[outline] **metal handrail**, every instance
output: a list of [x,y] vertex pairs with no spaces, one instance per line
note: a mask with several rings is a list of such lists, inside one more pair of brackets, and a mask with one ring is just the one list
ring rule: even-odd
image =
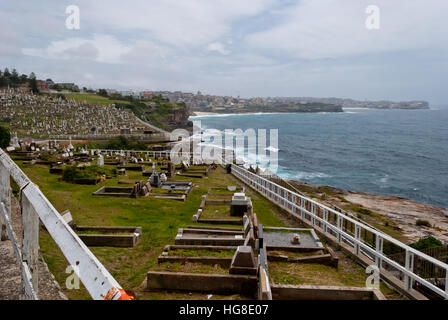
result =
[[[362,241],[359,237],[350,235],[343,230],[340,223],[339,226],[333,224],[301,206],[287,199],[279,194],[280,189],[285,194],[300,200],[306,201],[318,207],[327,212],[331,212],[339,218],[350,222],[355,225],[355,230],[359,229],[358,236],[362,229],[374,234],[378,238],[386,240],[403,249],[412,260],[411,255],[417,256],[445,270],[448,279],[448,265],[411,247],[388,235],[367,225],[309,198],[291,191],[269,180],[259,176],[239,166],[232,164],[232,173],[245,182],[256,187],[256,189],[264,191],[268,198],[278,202],[286,208],[290,207],[307,214],[311,216],[315,223],[317,221],[340,236],[352,242],[352,246],[356,249],[366,251],[378,259],[392,266],[402,272],[411,279],[420,283],[443,297],[448,299],[448,283],[446,284],[445,291],[441,289],[411,271],[412,265],[403,266],[392,260],[382,253],[382,249],[378,248],[373,248]],[[273,191],[261,184],[261,182],[274,188],[277,188],[277,192]]]

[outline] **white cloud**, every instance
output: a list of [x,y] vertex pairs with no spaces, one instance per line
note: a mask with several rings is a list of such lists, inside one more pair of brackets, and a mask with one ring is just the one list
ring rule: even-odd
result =
[[380,30],[367,30],[365,23],[367,16],[365,9],[370,2],[357,0],[323,0],[319,1],[311,0],[302,0],[295,7],[289,8],[283,12],[283,21],[275,27],[248,35],[246,39],[253,50],[275,51],[293,57],[303,59],[316,59],[337,58],[350,55],[369,54],[405,50],[414,50],[447,47],[446,41],[443,41],[448,25],[446,14],[448,10],[448,2],[437,0],[420,0],[398,1],[376,0],[375,4],[380,8],[381,24]]
[[[359,98],[413,98],[447,100],[446,90],[442,86],[448,73],[446,36],[448,4],[447,0],[284,0],[135,0],[128,2],[113,0],[77,0],[81,15],[81,29],[76,31],[65,29],[65,3],[56,2],[10,2],[0,9],[0,65],[17,68],[19,72],[29,73],[33,70],[39,76],[78,82],[81,86],[195,91],[199,90],[216,94],[267,95],[290,95],[341,96]],[[369,31],[365,28],[366,6],[375,3],[381,10],[381,30]]]
[[89,25],[117,30],[121,30],[124,26],[131,30],[138,30],[162,42],[177,46],[200,46],[214,41],[231,32],[231,23],[238,20],[259,14],[274,4],[276,0],[182,0],[170,0],[160,1],[136,0],[131,3],[114,0],[83,1],[78,5],[81,9],[81,15],[88,18]]
[[52,41],[46,48],[23,48],[21,52],[25,55],[51,59],[60,59],[64,60],[77,59],[89,59],[104,63],[118,63],[122,62],[121,56],[130,52],[131,48],[121,43],[113,37],[108,35],[95,34],[92,39],[80,38],[70,38],[63,40]]
[[207,47],[207,50],[211,51],[215,51],[221,53],[222,55],[226,55],[230,54],[230,51],[224,48],[226,47],[222,44],[223,43],[218,42],[212,42],[214,43],[210,43]]

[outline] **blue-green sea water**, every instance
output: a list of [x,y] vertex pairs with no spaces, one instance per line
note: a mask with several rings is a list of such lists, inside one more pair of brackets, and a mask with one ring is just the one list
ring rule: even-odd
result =
[[239,128],[243,130],[250,128],[279,129],[278,152],[279,165],[277,173],[280,177],[321,185],[327,185],[346,189],[383,195],[393,195],[406,197],[421,202],[448,208],[448,106],[437,106],[427,110],[387,110],[357,109],[347,110],[343,113],[298,114],[258,114],[209,116],[193,117],[189,120],[201,120],[202,129],[212,128],[219,130]]

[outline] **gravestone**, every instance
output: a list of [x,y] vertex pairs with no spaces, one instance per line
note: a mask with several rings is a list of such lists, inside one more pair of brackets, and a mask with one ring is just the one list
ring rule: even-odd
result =
[[104,167],[104,157],[100,154],[97,160],[97,165],[100,167]]
[[175,176],[175,164],[172,162],[168,162],[168,167],[167,174],[169,179],[173,179]]
[[230,268],[229,273],[232,274],[256,274],[257,270],[256,260],[254,254],[252,247],[248,246],[238,246],[238,247],[232,259]]
[[230,215],[232,216],[236,216],[243,217],[245,213],[250,213],[252,206],[252,205],[251,201],[249,197],[246,197],[244,193],[235,193],[232,198],[231,202],[231,206]]

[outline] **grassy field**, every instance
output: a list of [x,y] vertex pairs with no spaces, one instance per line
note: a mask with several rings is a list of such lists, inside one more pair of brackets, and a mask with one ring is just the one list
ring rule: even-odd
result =
[[120,103],[129,104],[129,101],[121,100],[115,100],[94,94],[79,94],[73,93],[71,94],[64,94],[65,98],[73,99],[77,101],[85,101],[88,103],[100,105],[109,105],[115,103]]
[[[185,202],[150,198],[142,198],[136,199],[105,197],[95,197],[91,194],[103,185],[92,186],[78,185],[59,181],[60,176],[49,174],[48,168],[44,166],[29,166],[18,163],[32,181],[36,183],[59,212],[70,209],[76,224],[86,226],[141,226],[143,230],[141,242],[135,248],[123,248],[91,247],[92,251],[121,285],[126,289],[136,292],[139,299],[155,299],[190,298],[185,295],[170,295],[159,293],[150,293],[142,291],[141,284],[148,270],[157,267],[157,259],[166,244],[174,244],[174,239],[178,229],[192,224],[192,215],[197,212],[201,201],[201,196],[206,193],[210,187],[225,187],[229,185],[237,185],[234,177],[226,173],[220,168],[211,172],[209,177],[200,179],[194,178],[178,177],[176,181],[193,181],[194,187]],[[40,245],[42,254],[50,269],[70,299],[91,299],[86,289],[75,290],[65,290],[65,282],[68,275],[65,273],[68,263],[48,233],[42,229],[40,233]],[[278,217],[278,209],[270,202],[254,192],[250,195],[253,200],[254,210],[257,214],[260,222],[267,226],[286,226]],[[128,180],[145,180],[141,173],[128,171]],[[106,180],[106,185],[117,186],[119,178]],[[197,298],[205,296],[192,295]],[[230,295],[225,298],[236,298]]]

